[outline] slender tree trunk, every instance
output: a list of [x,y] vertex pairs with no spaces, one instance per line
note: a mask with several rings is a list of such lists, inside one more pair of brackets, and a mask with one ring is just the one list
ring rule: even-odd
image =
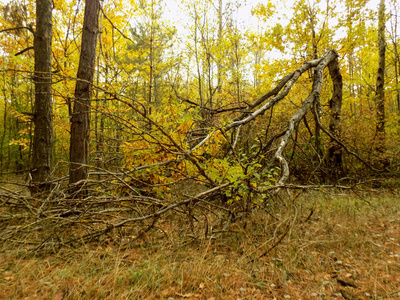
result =
[[200,107],[201,111],[200,112],[203,119],[204,119],[204,101],[203,97],[202,80],[199,57],[198,48],[198,34],[197,36],[198,30],[198,18],[197,11],[195,11],[195,17],[194,38],[195,54],[196,66],[198,86],[198,90],[200,101]]
[[202,77],[200,69],[200,64],[198,56],[198,51],[197,34],[197,30],[196,28],[195,39],[195,52],[197,72],[198,90],[200,101],[200,105],[202,117],[203,117],[204,109],[204,102],[202,88]]
[[34,78],[35,88],[34,119],[35,126],[34,131],[32,161],[32,168],[31,172],[33,183],[46,183],[51,170],[53,138],[52,89],[51,64],[52,32],[52,0],[36,0],[36,30],[34,36],[35,70]]
[[[218,42],[221,46],[222,41],[223,27],[222,21],[223,22],[222,18],[223,14],[222,15],[223,9],[223,5],[222,0],[218,0]],[[222,86],[223,82],[222,77],[222,62],[221,64],[222,58],[220,58],[217,63],[217,81],[218,87],[217,91],[219,94],[222,93]]]
[[[7,101],[4,101],[4,106],[3,125],[3,130],[2,135],[0,141],[0,176],[4,175],[3,174],[4,168],[3,169],[4,153],[3,148],[5,140],[5,138],[7,130],[7,117],[8,119],[7,112],[8,108],[7,105]],[[6,99],[5,90],[5,88],[3,88],[4,99]]]
[[377,118],[376,133],[377,143],[376,148],[380,153],[384,152],[385,146],[385,99],[384,86],[385,82],[384,78],[385,72],[385,54],[386,50],[385,35],[385,1],[381,0],[379,6],[379,24],[378,33],[379,55],[379,65],[377,73],[376,88],[376,95],[375,99],[376,105],[376,118]]
[[394,58],[394,68],[395,72],[396,90],[396,106],[398,114],[400,114],[400,100],[399,81],[399,68],[400,64],[399,61],[400,61],[398,52],[397,45],[396,41],[393,42]]
[[[316,161],[320,161],[322,156],[322,151],[320,143],[320,139],[321,135],[320,136],[321,129],[319,125],[319,122],[320,118],[319,113],[320,107],[315,107],[314,111],[315,131],[315,137],[314,135],[315,141],[314,140],[315,145],[316,157]],[[310,20],[309,20],[312,33],[312,58],[317,60],[318,56],[318,42],[316,37],[315,22],[315,14],[313,9],[309,4],[309,14]],[[315,69],[313,69],[312,72],[312,80],[314,80],[315,73]]]
[[[16,102],[17,97],[15,96],[17,95],[16,90],[17,82],[18,82],[16,66],[14,65],[13,71],[12,73],[10,91],[10,97],[11,101],[9,105],[10,105],[11,108],[15,108],[17,106],[15,102]],[[5,169],[9,169],[11,165],[12,160],[11,147],[10,143],[8,143],[7,152],[7,160],[5,165]],[[15,132],[13,124],[13,118],[10,118],[10,122],[8,125],[8,138],[11,139],[15,136]]]
[[150,64],[149,77],[149,81],[148,102],[148,110],[150,116],[152,113],[152,107],[153,103],[152,99],[153,97],[152,92],[153,92],[154,62],[154,0],[152,0],[151,3],[151,19],[150,40],[150,47],[149,51],[150,51],[149,56]]
[[98,29],[98,20],[100,5],[99,0],[86,0],[83,27],[80,57],[75,90],[75,95],[73,113],[71,119],[70,157],[70,174],[69,183],[76,183],[87,178],[87,169],[89,130],[91,92],[95,69],[96,49]]
[[[4,152],[5,152],[3,148],[4,147],[5,139],[7,131],[7,125],[8,113],[7,115],[8,108],[8,104],[7,106],[8,101],[4,101],[3,125],[3,131],[0,140],[0,176],[2,176],[4,171],[5,171],[3,166],[4,158],[5,157]],[[5,67],[5,63],[3,66],[3,77],[2,92],[4,99],[7,99],[6,88]]]
[[395,74],[396,88],[396,106],[398,115],[400,115],[400,101],[399,80],[400,62],[400,58],[397,43],[398,43],[397,34],[397,18],[395,18],[394,22],[395,22],[392,26],[392,40],[393,52],[394,56],[393,61]]
[[[97,89],[95,95],[95,110],[94,119],[95,117],[94,123],[95,129],[94,129],[96,144],[96,164],[97,168],[103,168],[103,148],[102,144],[103,138],[103,131],[99,132],[99,124],[98,120],[103,118],[102,114],[103,108],[103,104],[100,109],[99,89]],[[102,30],[102,24],[103,16],[101,13],[99,23],[98,49],[97,60],[97,64],[96,85],[99,86],[100,84],[100,58],[102,54],[102,40],[101,36]],[[99,180],[101,175],[98,175]]]

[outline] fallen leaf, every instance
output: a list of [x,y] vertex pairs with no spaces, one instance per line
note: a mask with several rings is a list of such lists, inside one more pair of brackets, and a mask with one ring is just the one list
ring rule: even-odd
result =
[[15,276],[11,275],[12,276],[6,276],[5,275],[4,280],[8,281],[12,281],[15,280]]
[[60,300],[64,299],[65,294],[62,292],[57,293],[54,297],[53,300]]
[[201,298],[202,296],[198,294],[188,293],[184,294],[176,293],[176,295],[182,298]]

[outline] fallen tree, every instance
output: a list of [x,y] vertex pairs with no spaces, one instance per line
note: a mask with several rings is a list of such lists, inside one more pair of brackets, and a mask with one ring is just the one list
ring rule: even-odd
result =
[[284,153],[290,139],[294,133],[300,122],[310,110],[314,114],[317,120],[319,120],[318,108],[321,106],[320,97],[324,76],[323,72],[328,66],[333,85],[332,97],[329,102],[330,110],[330,119],[329,129],[325,129],[320,122],[315,126],[319,126],[330,135],[331,139],[330,145],[327,154],[326,161],[332,172],[336,174],[336,179],[339,179],[337,175],[342,173],[342,148],[343,144],[340,140],[340,118],[342,99],[342,85],[343,85],[338,62],[338,55],[336,51],[330,50],[321,58],[306,62],[297,69],[279,81],[275,88],[259,98],[245,108],[243,112],[229,123],[221,128],[216,129],[207,134],[197,145],[185,154],[190,157],[195,150],[206,145],[217,131],[221,131],[225,135],[230,131],[237,131],[231,135],[234,136],[234,141],[229,147],[234,151],[242,127],[271,110],[286,97],[300,76],[309,70],[314,69],[314,73],[312,89],[309,95],[302,103],[301,107],[293,114],[284,130],[271,138],[266,144],[267,145],[278,142],[278,146],[273,156],[279,164],[281,172],[280,176],[277,181],[277,185],[281,186],[287,183],[289,179],[290,171],[289,165]]

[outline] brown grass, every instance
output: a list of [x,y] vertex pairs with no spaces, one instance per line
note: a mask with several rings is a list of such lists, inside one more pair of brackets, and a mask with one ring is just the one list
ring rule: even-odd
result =
[[[96,247],[92,245],[79,249],[63,250],[56,255],[24,258],[22,249],[0,252],[0,299],[297,299],[400,299],[400,202],[398,196],[388,195],[368,196],[363,200],[350,196],[328,196],[318,193],[308,193],[285,207],[274,208],[275,219],[260,209],[244,219],[231,224],[223,234],[216,232],[206,238],[200,234],[203,226],[201,222],[192,230],[193,236],[187,234],[182,223],[173,220],[165,221],[157,225],[161,230],[151,232],[128,249],[120,249],[112,243]],[[268,251],[285,233],[285,238],[272,250]],[[364,201],[370,202],[374,207]]]

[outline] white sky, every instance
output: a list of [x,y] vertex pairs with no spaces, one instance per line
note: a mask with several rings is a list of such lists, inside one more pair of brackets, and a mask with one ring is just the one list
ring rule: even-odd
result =
[[[182,9],[181,0],[163,0],[166,6],[165,13],[165,18],[171,21],[171,23],[177,27],[179,33],[184,32],[183,26],[188,23],[189,19],[186,13]],[[251,11],[253,7],[260,3],[266,4],[268,2],[265,0],[243,0],[239,1],[241,5],[238,11],[238,15],[237,15],[239,24],[246,29],[250,29],[256,25],[256,18],[251,15]],[[282,16],[284,14],[290,17],[290,8],[295,1],[293,0],[286,1],[284,0],[271,0],[271,3],[275,4],[278,15]],[[379,0],[369,0],[367,7],[373,10],[377,11],[378,8]],[[223,0],[223,6],[225,7],[226,3],[233,1],[229,0]],[[389,4],[387,0],[386,9],[389,10]],[[313,3],[313,0],[308,0],[308,2]],[[218,4],[218,0],[214,0],[215,3]],[[326,3],[324,0],[320,2]],[[194,1],[192,0],[184,0],[187,1]]]

